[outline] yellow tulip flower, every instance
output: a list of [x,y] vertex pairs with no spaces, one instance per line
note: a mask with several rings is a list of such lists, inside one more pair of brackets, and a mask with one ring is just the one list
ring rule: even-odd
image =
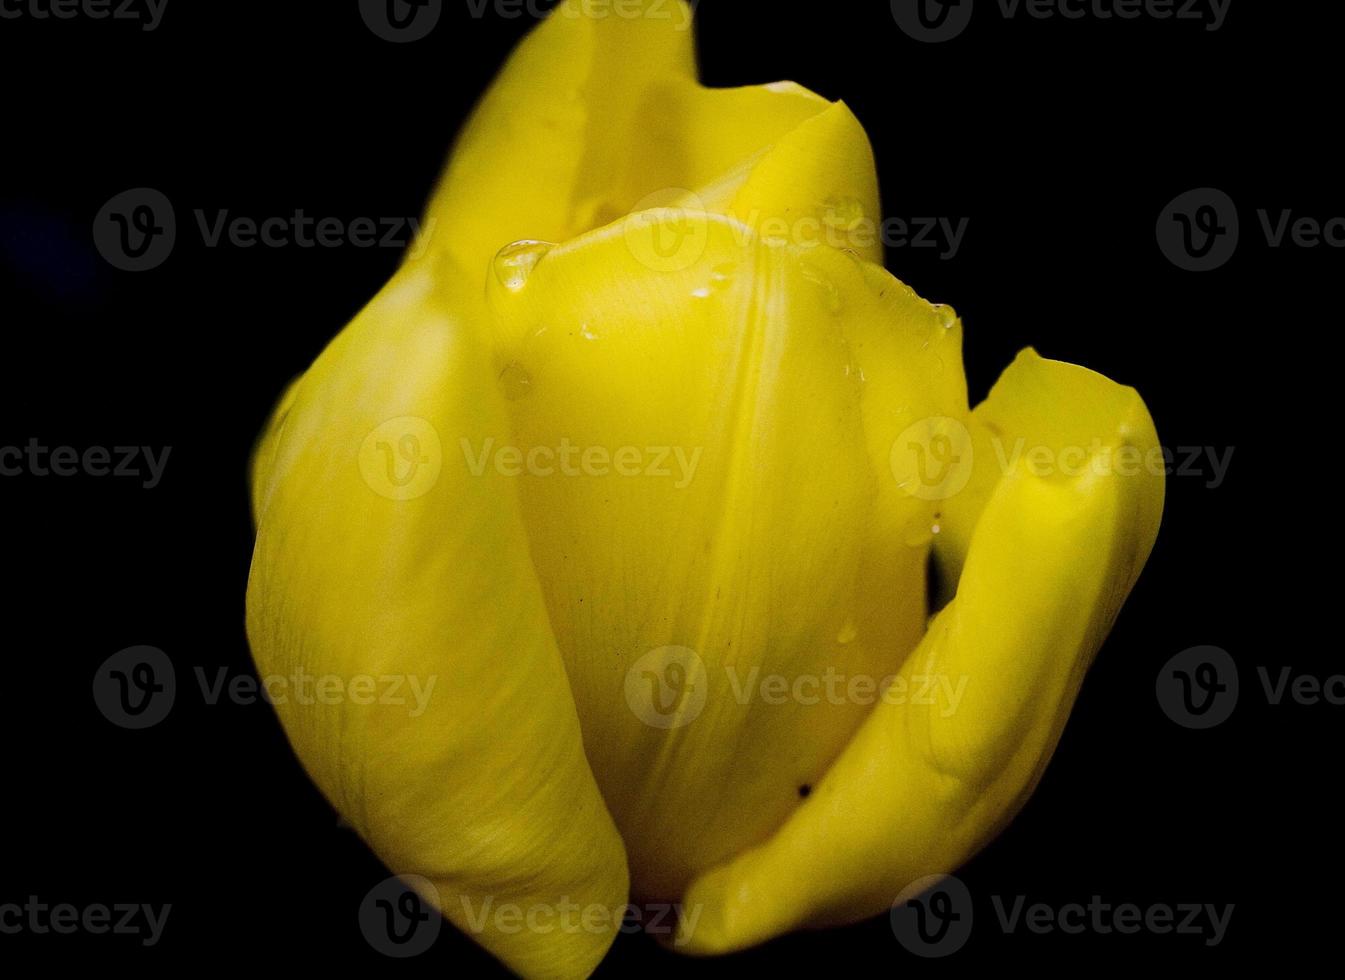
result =
[[[871,147],[851,111],[789,83],[713,91],[697,84],[687,9],[653,0],[635,6],[564,3],[522,44],[467,124],[427,213],[428,234],[389,283],[285,394],[254,455],[252,481],[257,540],[247,599],[247,630],[260,673],[343,678],[342,697],[287,699],[276,708],[297,754],[322,791],[390,868],[511,969],[526,976],[586,976],[607,953],[629,899],[681,903],[675,947],[697,955],[736,950],[794,930],[880,915],[913,880],[953,870],[1001,830],[1031,792],[1058,740],[1083,676],[1153,546],[1165,492],[1153,424],[1139,394],[1086,369],[1023,352],[975,411],[968,408],[957,316],[925,301],[881,267],[881,242],[864,233],[880,214]],[[359,695],[355,678],[416,680],[425,700]],[[558,913],[517,929],[481,910],[506,906]],[[945,603],[926,594],[931,554],[949,587]]]

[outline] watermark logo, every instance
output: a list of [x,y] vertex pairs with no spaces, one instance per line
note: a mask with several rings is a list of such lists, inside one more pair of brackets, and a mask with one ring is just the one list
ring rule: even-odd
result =
[[1161,251],[1175,266],[1186,271],[1205,272],[1220,268],[1232,258],[1240,243],[1276,250],[1291,249],[1345,248],[1345,216],[1321,217],[1296,213],[1291,209],[1257,208],[1254,229],[1257,235],[1240,235],[1239,212],[1234,202],[1226,193],[1210,188],[1202,188],[1179,195],[1160,214],[1157,226],[1158,243]]
[[158,907],[148,904],[126,903],[107,904],[95,903],[80,907],[69,903],[47,904],[35,896],[29,896],[24,904],[12,903],[0,904],[0,935],[17,935],[22,933],[68,935],[79,933],[99,935],[141,936],[141,945],[146,948],[158,945],[173,907],[170,903]]
[[143,32],[151,32],[157,29],[162,21],[168,0],[0,0],[0,20],[28,19],[37,21],[86,19],[99,21],[106,20],[139,24]]
[[[539,20],[552,16],[601,20],[615,18],[627,20],[642,19],[675,21],[674,30],[684,31],[690,27],[695,0],[685,8],[674,0],[574,0],[561,8],[558,0],[464,0],[466,16],[477,21],[491,16],[504,20],[532,19]],[[441,21],[444,10],[443,0],[359,0],[360,14],[367,27],[381,39],[395,43],[411,43],[428,37]]]
[[1224,650],[1215,646],[1204,645],[1190,648],[1179,653],[1169,660],[1160,671],[1156,683],[1157,699],[1162,709],[1172,721],[1186,728],[1198,730],[1212,728],[1226,721],[1231,715],[1238,701],[1238,671],[1233,658]]
[[944,500],[962,491],[969,480],[973,469],[973,455],[971,433],[961,421],[952,417],[937,416],[921,420],[908,427],[895,440],[890,451],[890,468],[899,488],[908,495],[927,501]]
[[635,661],[627,671],[624,687],[626,700],[632,712],[646,724],[658,729],[673,729],[683,727],[694,721],[703,710],[708,696],[707,672],[704,663],[695,651],[683,646],[665,646],[650,651]]
[[[1020,19],[1106,22],[1146,20],[1179,22],[1200,25],[1207,32],[1219,31],[1226,20],[1231,0],[997,0],[993,3],[983,0],[982,6],[1008,22]],[[973,0],[891,0],[891,12],[899,28],[912,39],[926,43],[942,43],[960,36],[971,22]]]
[[[1156,683],[1156,695],[1161,708],[1173,722],[1190,729],[1211,729],[1227,721],[1239,703],[1239,673],[1233,658],[1222,648],[1205,645],[1182,651],[1167,662],[1159,672]],[[1338,707],[1345,704],[1345,673],[1324,677],[1296,671],[1288,665],[1273,670],[1263,664],[1256,667],[1257,686],[1248,690],[1257,690],[1271,708],[1288,704],[1306,707],[1325,705]]]
[[[1096,894],[1086,900],[1056,904],[1030,900],[1026,894],[1009,895],[989,895],[993,917],[987,921],[1004,935],[1027,933],[1038,936],[1061,934],[1184,936],[1199,938],[1207,948],[1220,945],[1226,936],[1235,906],[1231,903],[1220,905],[1209,903],[1113,903]],[[974,916],[973,897],[964,883],[949,875],[930,875],[911,883],[898,897],[891,910],[891,925],[898,942],[912,954],[927,958],[945,957],[965,946],[972,932]]]
[[[837,196],[821,202],[814,208],[790,215],[770,214],[758,209],[717,211],[722,228],[742,248],[758,240],[772,247],[790,246],[804,251],[824,246],[839,250],[864,251],[880,245],[890,249],[931,250],[939,260],[950,261],[960,253],[971,220],[967,217],[924,216],[876,218],[867,213],[862,201]],[[621,223],[628,250],[645,267],[658,273],[675,273],[695,265],[705,253],[710,235],[710,210],[697,192],[677,187],[658,190],[635,204]]]
[[1232,258],[1239,240],[1239,219],[1237,207],[1227,193],[1211,188],[1199,188],[1184,193],[1173,199],[1161,213],[1157,223],[1157,239],[1161,251],[1175,266],[1186,271],[1205,272],[1220,268]]
[[537,477],[604,477],[613,475],[624,478],[640,477],[672,480],[674,488],[680,490],[687,488],[693,480],[703,453],[702,446],[690,450],[681,446],[620,446],[613,449],[599,445],[580,445],[563,436],[556,446],[534,445],[527,448],[497,442],[490,436],[477,445],[464,436],[459,441],[468,472],[475,477],[483,476],[489,469],[504,477],[532,476]]
[[651,193],[637,202],[623,222],[623,233],[628,249],[641,264],[653,271],[663,273],[679,272],[693,266],[704,254],[709,242],[709,221],[704,201],[694,192],[680,188],[667,188]]
[[[193,673],[202,703],[210,708],[224,703],[242,706],[264,703],[273,706],[287,704],[334,706],[348,704],[360,707],[373,706],[403,708],[410,718],[420,718],[427,710],[439,675],[389,674],[315,674],[300,665],[287,674],[230,674],[224,666],[216,669],[212,677],[203,667],[195,666]],[[112,723],[127,729],[147,729],[162,722],[173,708],[179,694],[174,667],[164,651],[148,646],[136,646],[117,652],[94,672],[93,697],[101,713]]]
[[942,43],[953,39],[960,35],[970,23],[973,11],[972,0],[891,0],[891,12],[901,30],[915,40],[927,43]]
[[141,645],[124,649],[108,658],[95,673],[93,684],[93,698],[99,710],[110,722],[125,729],[138,730],[152,727],[166,718],[174,703],[176,691],[174,668],[166,653],[152,646]]
[[424,39],[435,29],[443,13],[443,0],[359,0],[360,14],[367,27],[381,39],[395,43],[409,43]]
[[161,482],[172,447],[130,446],[92,446],[81,449],[71,446],[50,446],[33,437],[23,446],[0,446],[0,477],[67,478],[83,476],[119,479],[130,478],[139,480],[142,489],[155,489]]
[[361,903],[358,915],[359,925],[366,942],[379,953],[392,958],[410,958],[423,954],[435,943],[442,926],[442,915],[421,896],[437,896],[437,890],[431,881],[421,876],[407,875],[385,879],[369,891]]
[[434,426],[422,417],[402,416],[385,421],[367,435],[359,451],[358,462],[361,475],[368,486],[381,496],[398,501],[412,500],[429,493],[438,482],[443,462],[442,444]]
[[1024,436],[1011,439],[988,428],[979,461],[967,426],[957,418],[934,416],[909,425],[892,444],[889,457],[891,471],[901,492],[926,501],[946,500],[965,489],[976,464],[995,467],[1004,477],[1022,469],[1036,478],[1096,476],[1132,478],[1144,475],[1202,479],[1207,489],[1216,489],[1225,483],[1236,447],[1194,446],[1151,446],[1145,449],[1125,443],[1114,445],[1096,436],[1088,444],[1062,445],[1031,443]]
[[894,902],[890,914],[891,927],[898,941],[907,951],[923,958],[941,958],[956,952],[964,946],[970,937],[974,918],[972,897],[966,885],[953,875],[935,875],[921,877],[903,889]]
[[93,240],[98,251],[109,264],[122,271],[141,272],[156,268],[165,262],[173,250],[176,239],[176,218],[172,204],[162,192],[151,188],[134,188],[115,195],[100,209],[93,223]]
[[[255,216],[234,214],[228,209],[205,210],[194,208],[192,225],[206,249],[227,247],[246,250],[256,248],[372,248],[406,250],[411,257],[417,255],[433,231],[433,219],[422,226],[418,218],[361,216],[349,220],[333,216],[316,217],[299,208],[288,214]],[[171,255],[180,237],[174,206],[165,194],[153,188],[136,188],[116,194],[100,210],[93,223],[93,239],[98,252],[112,267],[129,272],[145,272],[161,266]]]

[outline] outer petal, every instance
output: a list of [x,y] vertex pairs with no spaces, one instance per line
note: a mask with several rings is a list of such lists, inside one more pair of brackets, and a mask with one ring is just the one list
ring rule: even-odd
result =
[[[470,271],[483,270],[498,248],[518,239],[565,241],[636,210],[677,203],[699,209],[740,212],[740,220],[756,225],[770,218],[825,220],[843,232],[862,217],[879,220],[876,177],[866,135],[849,111],[789,82],[729,89],[705,89],[696,80],[690,7],[681,0],[597,4],[575,0],[561,4],[517,49],[472,116],[456,146],[424,221],[434,247]],[[834,178],[834,184],[813,200],[798,189],[818,190],[816,172]],[[855,245],[870,258],[881,258],[881,246],[874,241]],[[778,145],[779,153],[756,174],[765,152]]]
[[[474,473],[458,442],[506,438],[502,401],[473,326],[481,312],[444,295],[476,296],[477,290],[432,273],[425,264],[408,266],[333,343],[299,383],[280,427],[264,440],[255,468],[259,531],[248,594],[248,633],[261,677],[309,678],[290,685],[276,707],[297,754],[325,794],[394,872],[430,880],[425,897],[510,967],[529,976],[584,976],[599,962],[615,935],[628,886],[623,848],[585,759],[574,704],[528,555],[514,485],[487,469]],[[511,904],[537,913],[546,930],[522,929],[491,911]],[[322,696],[324,677],[340,678],[337,696]]]
[[856,920],[882,912],[909,884],[927,875],[950,872],[990,839],[1026,799],[1054,749],[1087,666],[1104,637],[1153,544],[1162,505],[1163,477],[1114,455],[1124,445],[1144,454],[1158,444],[1152,423],[1139,395],[1080,367],[1044,360],[1027,351],[1006,373],[977,415],[990,431],[1054,453],[1077,446],[1092,450],[1086,462],[1049,473],[1022,454],[993,481],[975,525],[955,599],[939,615],[901,673],[914,686],[925,676],[962,692],[928,704],[880,704],[810,798],[771,840],[697,880],[684,900],[694,913],[677,939],[693,952],[719,952],[754,944],[796,927]]
[[552,249],[524,276],[515,259],[537,260],[535,250],[505,254],[505,272],[487,296],[500,336],[500,373],[513,383],[511,410],[520,453],[535,461],[519,477],[532,552],[573,686],[594,771],[628,847],[634,890],[642,897],[676,899],[694,876],[769,836],[801,803],[800,789],[819,780],[872,708],[872,700],[846,694],[850,682],[875,682],[895,671],[926,628],[925,571],[937,503],[904,494],[890,474],[889,450],[898,433],[928,415],[966,414],[958,331],[934,308],[880,269],[833,248],[772,245],[727,218],[675,211],[643,213]]

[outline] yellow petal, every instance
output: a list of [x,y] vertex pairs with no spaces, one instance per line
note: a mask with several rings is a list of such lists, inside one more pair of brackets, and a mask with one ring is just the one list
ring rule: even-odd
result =
[[[1153,426],[1139,395],[1083,368],[1042,359],[1027,351],[1007,372],[977,416],[990,432],[1055,454],[1079,445],[1091,450],[1087,459],[1048,472],[1023,454],[995,473],[989,493],[968,510],[975,521],[955,599],[934,620],[928,633],[903,668],[908,703],[885,703],[877,707],[804,806],[771,839],[697,880],[684,899],[689,916],[677,941],[692,952],[715,953],[751,945],[793,928],[857,920],[880,913],[910,884],[927,875],[949,873],[989,840],[1026,799],[1053,751],[1084,673],[1153,545],[1163,500],[1163,474],[1133,463],[1158,446]],[[923,678],[933,679],[941,693],[932,704],[914,703]]]
[[[1098,374],[1080,366],[1043,359],[1032,349],[1026,349],[1002,375],[984,402],[977,406],[966,426],[971,450],[957,465],[957,484],[966,486],[943,501],[944,531],[935,542],[943,580],[950,591],[957,584],[979,516],[1002,475],[1022,460],[1032,472],[1043,475],[1077,473],[1093,468],[1140,477],[1161,469],[1160,451],[1149,414],[1134,389],[1113,383]],[[1149,524],[1135,529],[1136,540],[1153,542],[1161,512],[1163,480],[1140,481],[1159,503],[1140,514]],[[1126,585],[1127,592],[1148,553],[1144,552]]]
[[[322,791],[395,873],[428,879],[426,898],[512,969],[526,976],[584,977],[599,962],[613,938],[628,891],[623,848],[585,758],[576,712],[528,553],[514,484],[491,471],[472,472],[458,442],[508,438],[502,400],[479,338],[479,286],[420,263],[406,266],[370,306],[334,341],[300,382],[276,435],[263,441],[255,472],[260,523],[248,594],[248,634],[261,677],[309,678],[283,688],[277,710],[297,754]],[[520,928],[507,916],[533,911],[549,929]]]
[[690,7],[682,2],[623,3],[619,11],[576,0],[561,4],[517,50],[474,113],[455,148],[424,222],[430,246],[470,271],[483,270],[498,248],[518,239],[564,241],[639,210],[675,203],[696,210],[733,211],[738,220],[756,227],[774,218],[787,221],[787,236],[827,236],[874,259],[882,257],[873,230],[879,219],[876,177],[867,137],[848,110],[791,83],[711,90],[696,82]]
[[[506,254],[487,296],[499,334],[498,372],[510,382],[517,450],[530,461],[519,476],[532,553],[573,688],[595,773],[626,843],[638,896],[676,899],[691,877],[768,836],[800,803],[800,788],[819,779],[872,706],[841,692],[834,700],[816,686],[828,677],[878,679],[894,671],[925,629],[925,565],[936,503],[904,494],[890,475],[889,451],[896,434],[927,415],[966,413],[958,330],[946,328],[937,310],[880,269],[836,249],[769,245],[727,217],[675,210],[642,213],[540,254],[532,245]],[[776,675],[820,703],[762,693],[761,684]]]

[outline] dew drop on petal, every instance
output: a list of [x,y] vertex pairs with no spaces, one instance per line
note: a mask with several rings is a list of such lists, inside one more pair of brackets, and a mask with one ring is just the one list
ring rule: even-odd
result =
[[714,288],[723,289],[732,284],[737,268],[736,263],[724,263],[713,267],[711,278],[711,284]]
[[555,246],[551,243],[534,240],[520,240],[504,247],[496,255],[493,262],[493,269],[498,280],[507,289],[513,292],[522,290],[534,268],[549,251]]

